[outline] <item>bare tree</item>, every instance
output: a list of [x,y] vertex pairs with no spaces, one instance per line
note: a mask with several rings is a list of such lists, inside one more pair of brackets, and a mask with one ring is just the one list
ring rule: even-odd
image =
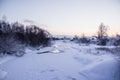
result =
[[101,45],[106,45],[106,44],[108,40],[106,36],[107,36],[108,26],[106,26],[102,23],[101,23],[98,29],[97,35],[98,37],[98,44]]
[[107,36],[108,27],[106,26],[102,23],[101,23],[98,29],[98,30],[97,34],[99,39],[104,38],[102,37]]

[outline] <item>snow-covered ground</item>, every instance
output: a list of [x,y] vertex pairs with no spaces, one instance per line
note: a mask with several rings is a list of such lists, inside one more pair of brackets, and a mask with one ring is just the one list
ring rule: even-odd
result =
[[0,80],[119,80],[117,75],[117,77],[116,78],[116,73],[119,66],[117,61],[112,54],[106,53],[102,51],[97,51],[95,48],[99,46],[93,45],[87,46],[83,45],[81,46],[73,42],[67,41],[56,41],[55,43],[54,41],[54,46],[48,47],[43,48],[39,50],[34,50],[26,49],[26,54],[22,57],[15,57],[11,56],[3,57],[0,58]]

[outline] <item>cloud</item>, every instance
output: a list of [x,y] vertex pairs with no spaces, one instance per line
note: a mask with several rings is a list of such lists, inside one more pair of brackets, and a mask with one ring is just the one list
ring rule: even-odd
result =
[[28,23],[32,24],[36,23],[32,20],[25,19],[24,22],[24,23]]

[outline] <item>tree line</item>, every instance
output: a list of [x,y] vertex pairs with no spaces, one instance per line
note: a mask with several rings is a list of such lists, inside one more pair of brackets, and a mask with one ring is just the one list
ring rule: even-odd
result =
[[[3,20],[0,20],[0,53],[7,53],[12,54],[14,52],[15,54],[15,52],[20,50],[23,46],[23,45],[26,46],[36,47],[41,46],[48,46],[50,43],[51,37],[50,39],[51,35],[48,31],[41,28],[35,25],[26,25],[26,26],[22,24],[17,22],[11,23],[8,22]],[[20,46],[21,44],[22,46],[22,47]]]

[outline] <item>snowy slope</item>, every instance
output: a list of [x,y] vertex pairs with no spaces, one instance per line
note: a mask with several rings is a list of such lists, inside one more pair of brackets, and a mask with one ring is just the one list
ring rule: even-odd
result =
[[[99,52],[99,54],[96,53],[98,53],[95,49],[96,46],[79,46],[79,45],[72,42],[66,41],[57,41],[53,43],[55,44],[55,45],[51,47],[47,47],[39,50],[40,51],[34,50],[26,49],[26,54],[22,57],[17,58],[15,57],[10,58],[6,59],[3,62],[0,58],[1,62],[0,67],[1,70],[6,72],[8,74],[0,79],[1,80],[115,80],[115,74],[116,70],[118,67],[117,61],[114,59],[113,55],[107,53]],[[48,51],[48,53],[41,54],[37,54],[37,53],[46,52],[44,51]],[[56,50],[58,51],[53,51]]]

